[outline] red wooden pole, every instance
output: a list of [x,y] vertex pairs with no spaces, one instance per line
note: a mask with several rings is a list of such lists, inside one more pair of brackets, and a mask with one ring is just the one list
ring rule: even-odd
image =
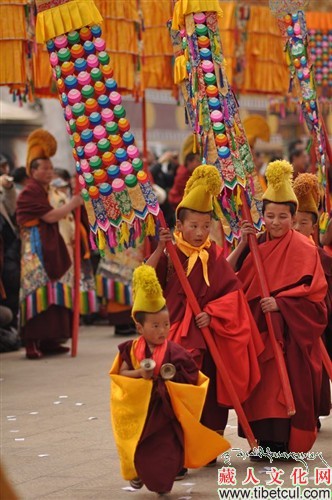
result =
[[[216,365],[220,368],[220,372],[227,391],[237,415],[240,424],[251,448],[257,447],[257,443],[242,407],[231,380],[228,372],[224,364],[221,356],[217,348],[210,330],[207,326],[201,330]],[[174,245],[169,241],[166,246],[180,282],[187,297],[189,303],[195,316],[199,314],[201,310],[196,298],[190,285],[178,256]],[[165,220],[162,211],[160,211],[158,217],[162,227],[166,227]]]
[[[271,313],[265,313],[269,336],[272,346],[284,395],[286,403],[288,415],[290,416],[294,415],[296,411],[288,375],[282,350],[280,345],[277,341],[274,332]],[[257,275],[259,279],[261,291],[261,298],[269,297],[270,293],[267,281],[264,267],[259,250],[257,241],[255,235],[249,235],[249,241],[250,249]],[[244,219],[245,219],[252,223],[251,214],[247,202],[244,190],[241,189],[242,208]]]
[[[74,264],[74,288],[73,321],[72,332],[71,355],[72,357],[76,357],[77,353],[78,337],[79,326],[80,316],[80,283],[81,261],[80,234],[81,210],[80,206],[75,209],[75,231]],[[75,194],[79,193],[78,179],[76,176],[76,181]]]

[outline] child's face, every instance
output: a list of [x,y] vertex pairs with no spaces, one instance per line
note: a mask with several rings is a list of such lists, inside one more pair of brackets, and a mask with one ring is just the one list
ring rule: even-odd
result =
[[309,238],[314,232],[316,224],[314,224],[312,214],[308,212],[297,212],[294,225],[294,229]]
[[295,217],[291,215],[290,208],[288,205],[272,203],[272,202],[267,204],[264,213],[264,217],[266,228],[270,235],[271,239],[279,238],[283,237],[289,230],[293,228],[294,221]]
[[177,229],[182,232],[183,239],[191,245],[195,247],[199,247],[204,244],[208,237],[210,232],[211,226],[211,217],[210,213],[206,214],[205,213],[191,212],[188,211],[183,222],[177,219]]
[[144,324],[136,323],[136,327],[138,332],[143,336],[148,344],[154,346],[160,345],[164,343],[167,338],[169,333],[170,325],[169,314],[167,310],[163,310],[156,313],[145,313],[145,319]]

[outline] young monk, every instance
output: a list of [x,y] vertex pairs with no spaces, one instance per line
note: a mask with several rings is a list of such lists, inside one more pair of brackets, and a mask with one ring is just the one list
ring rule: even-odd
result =
[[170,326],[169,315],[164,297],[154,269],[146,264],[136,269],[133,276],[133,286],[134,300],[132,313],[140,338],[119,344],[119,352],[111,371],[111,408],[113,429],[121,463],[122,474],[134,488],[139,489],[144,485],[150,490],[159,493],[169,492],[172,488],[174,480],[183,478],[185,467],[201,467],[215,456],[229,448],[229,443],[219,435],[199,423],[200,416],[207,390],[208,380],[198,369],[190,354],[183,348],[167,339]]
[[221,215],[216,196],[220,193],[221,185],[219,173],[214,166],[203,165],[196,168],[186,186],[184,197],[176,210],[177,228],[174,234],[178,256],[202,311],[199,315],[194,316],[181,284],[165,250],[165,242],[171,240],[171,233],[165,229],[160,231],[160,240],[157,248],[147,262],[157,269],[157,273],[165,295],[171,323],[170,338],[192,353],[197,365],[210,379],[208,393],[201,420],[203,424],[223,434],[227,422],[228,410],[232,403],[220,373],[219,361],[215,357],[214,352],[210,350],[201,329],[209,326],[215,348],[222,358],[240,400],[245,402],[260,379],[256,352],[262,351],[262,344],[239,282],[234,272],[224,258],[220,247],[210,240],[209,235],[212,217]]
[[[320,194],[317,176],[308,173],[298,175],[294,182],[294,191],[298,200],[298,208],[294,225],[294,229],[308,238],[314,244],[313,236],[317,227],[319,214],[318,210],[320,202]],[[331,358],[332,352],[331,346],[332,342],[332,259],[321,247],[317,248],[328,286],[327,294],[325,298],[328,314],[328,324],[325,330],[323,338]],[[322,378],[322,384],[319,415],[326,416],[330,414],[331,400],[331,395],[329,379],[325,369],[323,367]],[[317,425],[320,429],[320,422],[318,419]]]
[[[263,196],[263,212],[267,231],[258,237],[259,249],[266,273],[271,296],[262,298],[260,292],[259,277],[256,273],[252,255],[247,244],[248,233],[256,233],[248,222],[243,223],[242,240],[235,251],[230,255],[229,260],[243,284],[245,293],[265,344],[265,350],[259,358],[262,377],[260,382],[244,405],[249,420],[256,437],[263,448],[268,447],[273,451],[284,451],[305,452],[311,449],[316,437],[316,423],[319,411],[320,390],[322,373],[322,365],[319,342],[327,323],[325,300],[327,285],[317,250],[307,238],[292,229],[298,202],[292,187],[292,167],[287,161],[276,161],[269,164],[266,172],[268,187]],[[288,417],[287,411],[275,359],[267,330],[265,315],[271,313],[277,340],[282,346],[295,404],[296,413],[292,418]]]

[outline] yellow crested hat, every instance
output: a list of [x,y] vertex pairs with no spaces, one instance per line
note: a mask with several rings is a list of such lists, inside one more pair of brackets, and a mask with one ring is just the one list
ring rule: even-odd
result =
[[250,115],[243,120],[243,124],[248,141],[252,148],[255,144],[256,140],[259,138],[267,142],[270,140],[270,128],[268,123],[265,118],[260,115]]
[[318,217],[318,208],[320,200],[320,192],[318,180],[316,176],[312,174],[308,173],[303,173],[298,175],[293,184],[294,191],[298,200],[298,211],[303,212],[310,212],[316,214]]
[[268,182],[268,186],[262,197],[265,200],[277,203],[283,203],[292,202],[298,205],[298,201],[292,186],[293,172],[293,167],[287,160],[277,160],[268,164],[265,174]]
[[154,313],[158,312],[166,305],[166,301],[163,295],[162,289],[158,280],[155,269],[149,265],[143,264],[134,270],[132,283],[133,285],[133,296],[132,317],[134,318],[135,313],[139,311],[141,312]]
[[53,135],[47,131],[43,129],[37,129],[28,136],[26,168],[28,176],[30,173],[30,169],[32,161],[37,159],[48,158],[52,157],[56,153],[57,147],[57,142]]
[[201,165],[196,168],[187,182],[183,198],[176,210],[176,216],[180,208],[185,208],[204,213],[213,212],[216,218],[221,218],[222,215],[220,207],[217,200],[217,197],[220,193],[222,185],[220,175],[216,167],[211,165]]

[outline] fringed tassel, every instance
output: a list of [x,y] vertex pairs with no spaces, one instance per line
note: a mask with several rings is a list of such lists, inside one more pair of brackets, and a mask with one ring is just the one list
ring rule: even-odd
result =
[[104,232],[99,228],[98,227],[96,238],[97,236],[97,243],[99,251],[101,256],[104,256],[105,254],[106,242],[106,238]]
[[135,228],[132,226],[131,225],[129,232],[129,246],[131,247],[135,247],[135,240],[136,242],[135,233]]
[[241,188],[238,184],[237,189],[236,200],[236,204],[238,208],[241,206],[242,206],[241,189]]
[[236,136],[239,137],[241,136],[241,133],[239,128],[236,122],[234,120],[234,128]]
[[153,216],[150,213],[147,217],[146,222],[146,226],[145,230],[146,232],[146,236],[155,236],[156,232],[156,227]]
[[128,224],[124,222],[123,222],[120,227],[120,232],[119,239],[118,241],[119,245],[124,245],[129,243],[130,232],[129,231]]
[[236,144],[233,133],[230,130],[231,142],[231,147],[234,152],[236,149]]
[[109,245],[111,248],[115,248],[117,245],[115,231],[115,227],[114,229],[111,225],[108,229],[107,233],[107,237]]
[[228,200],[226,192],[225,192],[222,198],[222,206],[227,212],[230,208],[230,205]]
[[225,97],[223,101],[224,105],[224,115],[225,121],[229,121],[229,120],[230,117],[227,103],[227,99]]
[[95,235],[91,230],[89,233],[89,242],[92,250],[97,250],[97,248],[95,240]]
[[219,67],[219,72],[220,84],[220,88],[223,88],[224,86],[224,82],[222,69],[223,68]]

